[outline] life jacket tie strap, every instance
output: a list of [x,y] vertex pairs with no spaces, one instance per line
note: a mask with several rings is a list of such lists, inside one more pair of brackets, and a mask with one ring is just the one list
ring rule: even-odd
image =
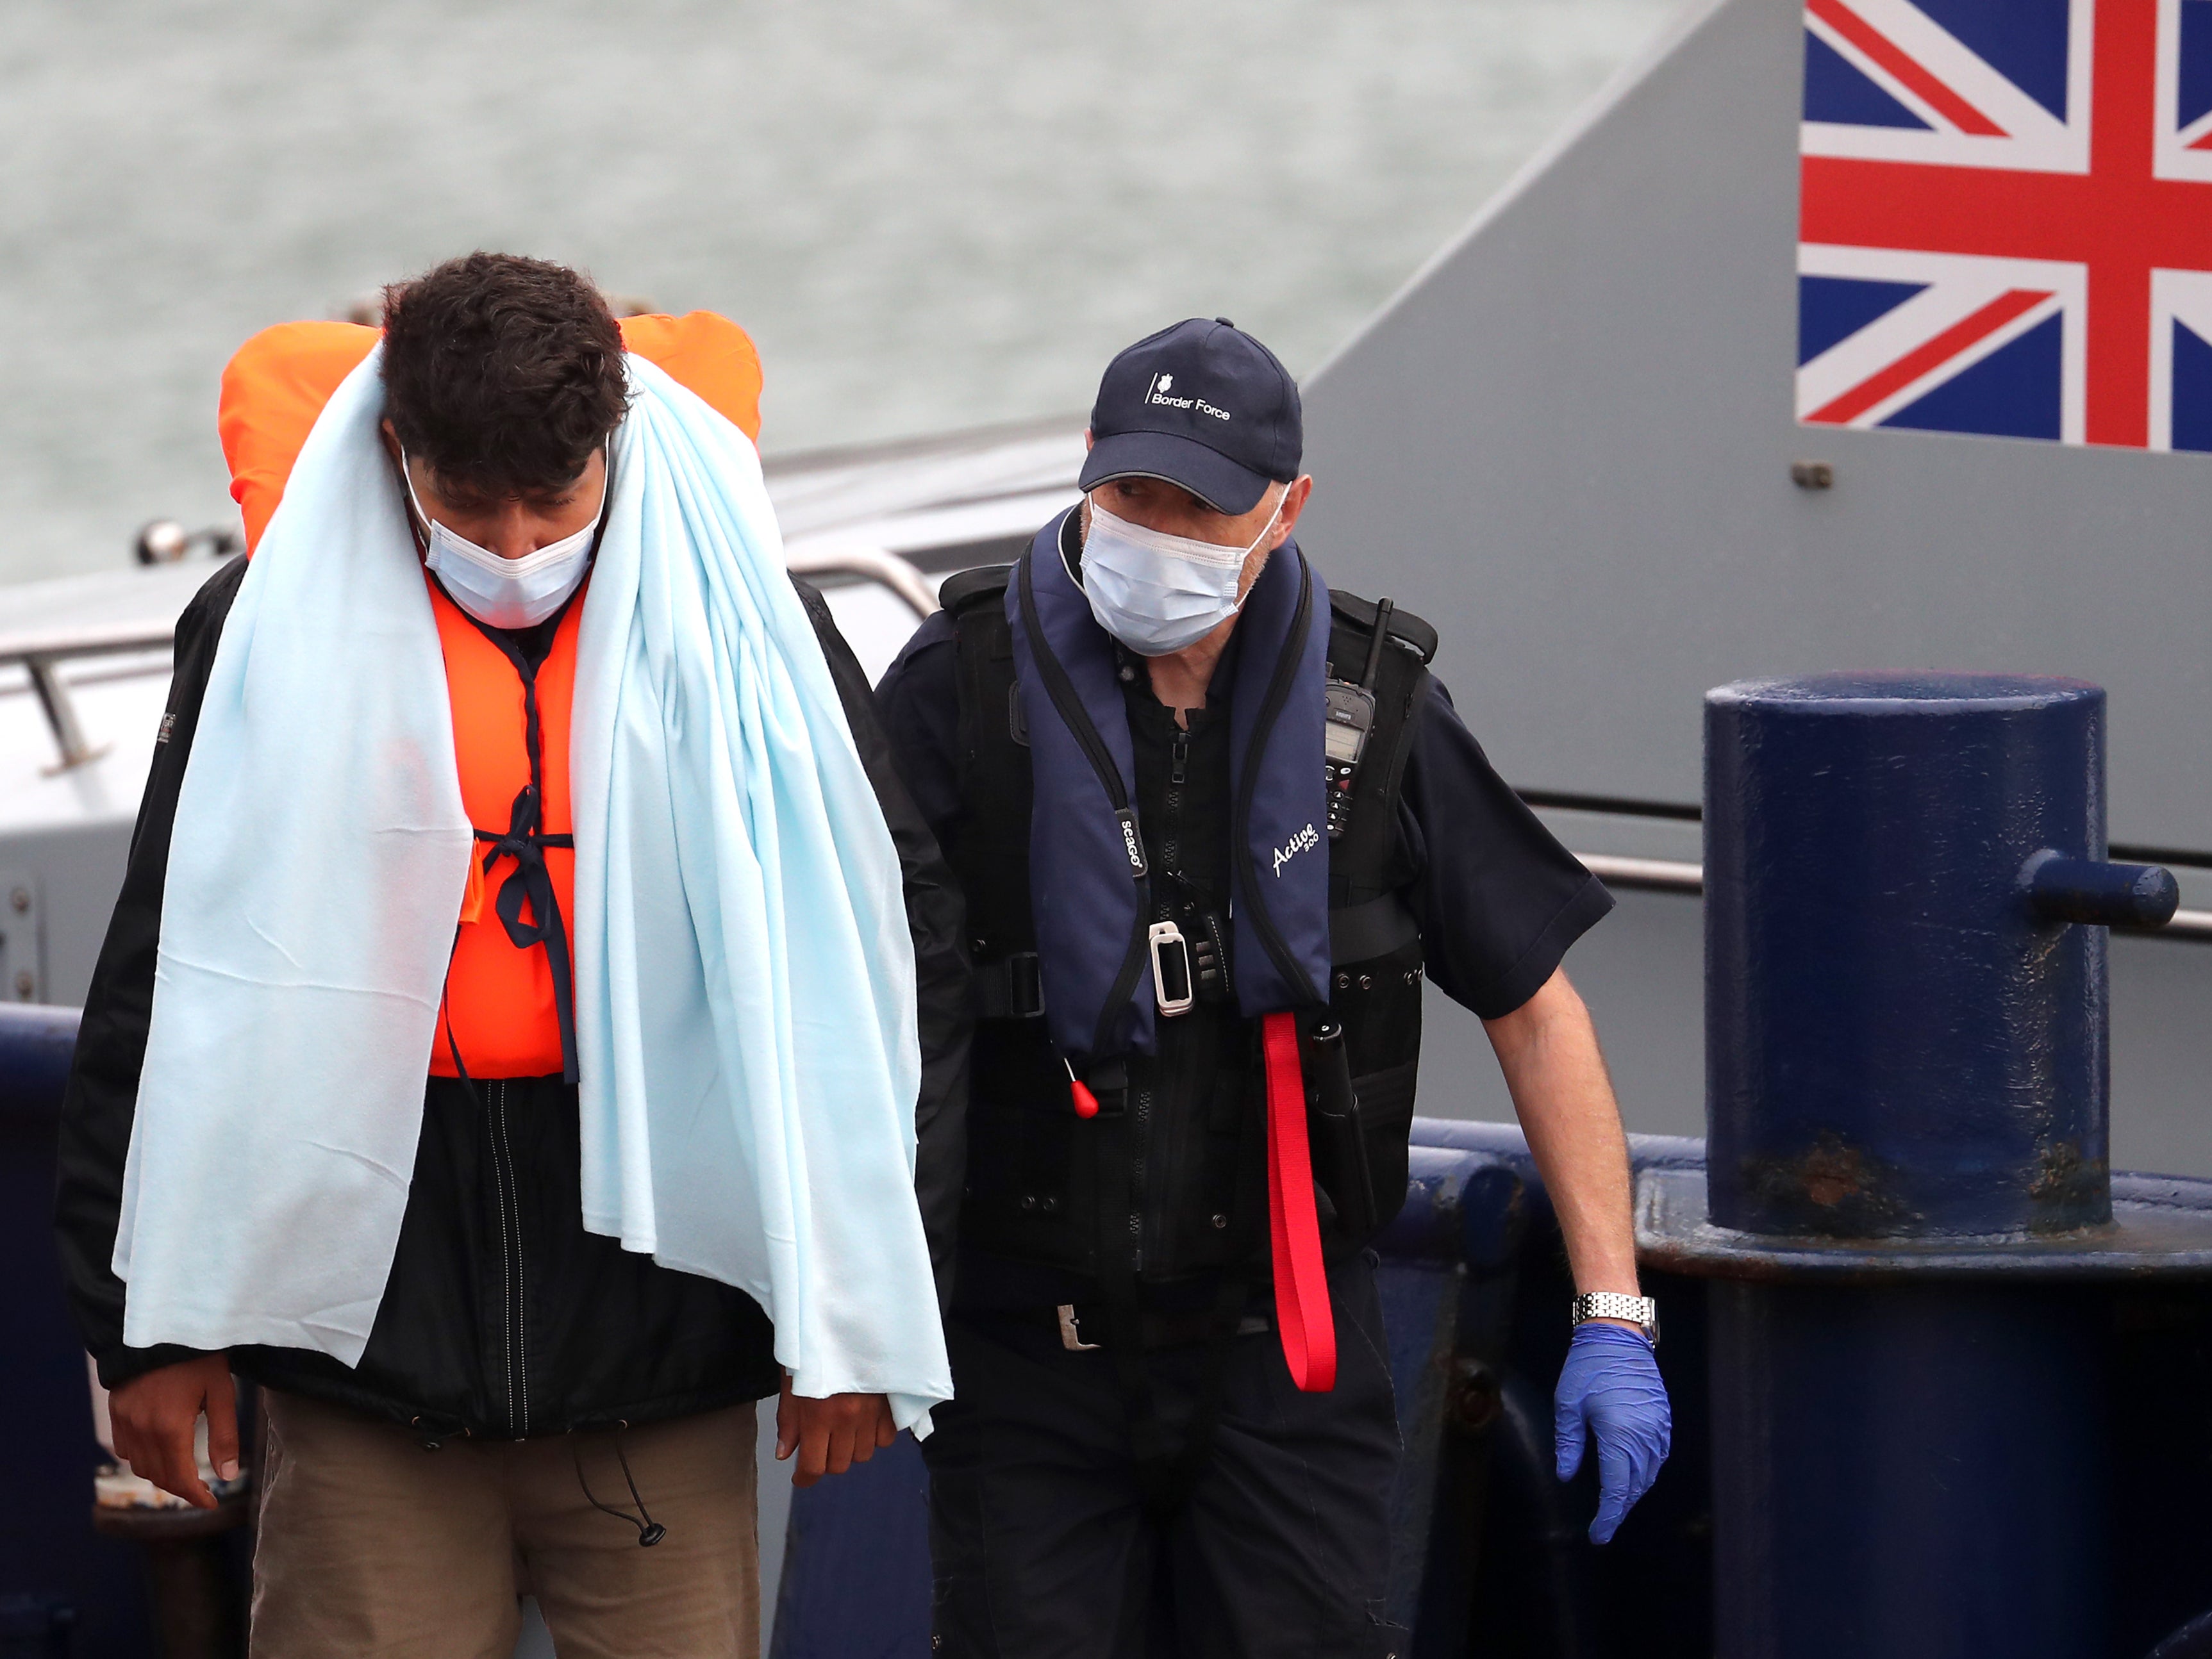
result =
[[[549,959],[562,1050],[564,1081],[573,1084],[578,1081],[572,970],[567,931],[543,850],[549,847],[574,848],[574,835],[543,833],[539,797],[535,785],[525,785],[513,802],[509,827],[504,835],[477,829],[475,839],[489,846],[481,862],[487,876],[501,857],[513,858],[515,865],[499,889],[495,908],[508,939],[518,948],[543,946]],[[520,915],[526,900],[532,910],[532,921],[525,923]]]
[[1261,1016],[1267,1103],[1267,1160],[1271,1241],[1277,1323],[1285,1359],[1296,1387],[1307,1393],[1332,1391],[1336,1374],[1336,1341],[1321,1243],[1307,1125],[1307,1111],[1297,1014],[1285,1010]]

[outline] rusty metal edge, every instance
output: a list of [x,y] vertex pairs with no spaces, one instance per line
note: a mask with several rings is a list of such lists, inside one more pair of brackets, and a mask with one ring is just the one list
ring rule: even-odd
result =
[[1638,1263],[1654,1270],[1690,1276],[1759,1281],[1812,1281],[1827,1283],[2026,1279],[2096,1281],[2212,1278],[2212,1184],[2168,1177],[2115,1177],[2112,1225],[2043,1238],[2016,1235],[1939,1240],[1770,1238],[1715,1226],[1704,1219],[1703,1172],[1674,1168],[1639,1170],[1635,1184]]

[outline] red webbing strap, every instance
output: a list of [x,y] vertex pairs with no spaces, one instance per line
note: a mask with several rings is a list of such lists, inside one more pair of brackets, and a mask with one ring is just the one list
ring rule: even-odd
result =
[[1285,1359],[1295,1384],[1304,1392],[1333,1390],[1336,1368],[1334,1330],[1322,1254],[1307,1128],[1306,1105],[1296,1015],[1287,1011],[1263,1015],[1263,1044],[1267,1093],[1269,1211],[1277,1323]]

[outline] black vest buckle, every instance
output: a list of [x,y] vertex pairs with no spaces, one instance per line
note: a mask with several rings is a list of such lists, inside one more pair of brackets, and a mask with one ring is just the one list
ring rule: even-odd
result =
[[1123,1057],[1114,1056],[1095,1062],[1087,1070],[1085,1081],[1097,1103],[1099,1117],[1107,1118],[1118,1117],[1125,1111],[1129,1087],[1127,1061]]
[[1044,1008],[1037,952],[1018,952],[995,961],[976,964],[973,976],[976,1017],[988,1020],[1026,1020],[1042,1017]]

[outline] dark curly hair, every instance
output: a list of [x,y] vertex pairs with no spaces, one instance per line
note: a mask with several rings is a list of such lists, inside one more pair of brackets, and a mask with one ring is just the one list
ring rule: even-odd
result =
[[624,415],[627,397],[620,331],[605,300],[586,278],[563,266],[512,255],[479,251],[444,263],[419,277],[384,289],[384,378],[388,416],[406,453],[428,463],[444,489],[486,498],[556,493],[570,483]]

